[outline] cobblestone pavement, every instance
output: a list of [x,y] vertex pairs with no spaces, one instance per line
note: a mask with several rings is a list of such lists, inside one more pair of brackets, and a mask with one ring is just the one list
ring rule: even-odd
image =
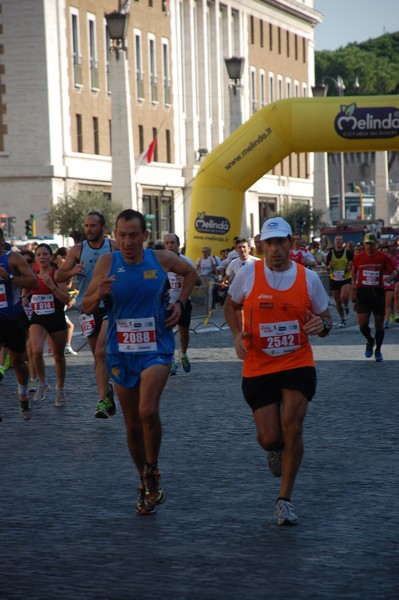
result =
[[[346,329],[335,328],[327,340],[314,339],[318,368],[318,391],[305,422],[305,455],[293,498],[299,521],[297,528],[277,527],[272,515],[279,482],[267,471],[264,454],[256,442],[252,417],[242,397],[240,387],[240,365],[231,347],[231,335],[225,326],[220,332],[212,323],[191,338],[192,373],[170,377],[162,402],[164,433],[160,462],[167,499],[154,517],[137,517],[134,508],[138,480],[127,451],[121,413],[104,422],[93,418],[96,401],[92,360],[86,345],[76,357],[68,357],[67,387],[69,403],[63,410],[54,407],[54,390],[44,402],[34,406],[32,421],[24,422],[18,417],[15,377],[10,371],[0,385],[2,422],[0,426],[1,469],[0,474],[0,599],[43,600],[66,599],[234,599],[317,599],[396,600],[399,596],[399,578],[398,361],[399,324],[386,331],[383,364],[364,357],[364,345],[352,315]],[[55,385],[53,361],[48,357],[48,378]],[[213,321],[222,325],[220,313]]]

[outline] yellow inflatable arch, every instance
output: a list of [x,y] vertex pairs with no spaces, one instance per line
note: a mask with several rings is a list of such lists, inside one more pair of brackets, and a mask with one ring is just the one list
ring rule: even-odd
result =
[[200,257],[202,245],[210,245],[214,254],[219,254],[221,249],[232,246],[234,236],[240,232],[245,190],[292,152],[343,152],[399,150],[399,95],[391,96],[307,98],[299,98],[283,100],[270,104],[258,112],[205,158],[194,181],[188,230],[186,252],[193,260]]

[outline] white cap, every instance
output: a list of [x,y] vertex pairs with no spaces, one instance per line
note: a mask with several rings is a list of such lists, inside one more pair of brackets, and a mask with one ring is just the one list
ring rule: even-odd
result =
[[261,230],[261,235],[260,240],[265,240],[276,237],[283,237],[292,236],[292,231],[291,227],[288,222],[281,217],[276,217],[266,220],[264,223]]

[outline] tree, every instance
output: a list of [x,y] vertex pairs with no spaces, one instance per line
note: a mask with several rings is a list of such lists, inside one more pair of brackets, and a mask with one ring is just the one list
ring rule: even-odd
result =
[[308,239],[317,232],[325,225],[322,221],[323,210],[312,208],[307,204],[298,203],[294,203],[283,211],[281,215],[291,226],[293,233],[297,233],[301,235],[305,235]]
[[[318,84],[324,80],[329,86],[328,95],[337,95],[337,91],[329,78],[335,79],[339,76],[343,78],[345,85],[345,95],[382,95],[397,94],[399,90],[399,64],[398,60],[399,50],[399,32],[391,34],[386,34],[362,43],[351,43],[334,51],[315,51],[315,79]],[[360,86],[357,90],[354,84],[356,77]]]
[[123,206],[116,202],[111,202],[105,194],[96,190],[90,191],[79,191],[76,196],[68,194],[61,198],[57,204],[51,207],[47,216],[47,221],[49,230],[64,236],[69,236],[73,238],[75,243],[81,242],[84,238],[84,220],[87,214],[91,211],[100,211],[104,216],[108,233],[112,233],[117,215],[123,210]]

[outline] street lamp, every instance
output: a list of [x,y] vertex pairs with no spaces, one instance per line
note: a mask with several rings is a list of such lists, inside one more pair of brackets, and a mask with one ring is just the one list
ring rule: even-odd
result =
[[[331,80],[335,87],[338,96],[343,96],[346,88],[342,77],[339,75],[335,78],[328,76],[324,77],[321,83],[312,86],[312,92],[314,97],[323,97],[327,95],[328,89],[328,84],[323,83],[325,79]],[[342,220],[346,220],[345,191],[345,181],[344,158],[344,153],[340,151],[340,208],[339,213]],[[354,86],[357,90],[360,86],[357,76],[354,82]]]
[[234,56],[230,58],[225,58],[225,62],[229,78],[230,102],[230,134],[234,132],[242,123],[241,100],[241,94],[237,94],[237,90],[242,89],[241,79],[243,71],[245,59],[241,57]]
[[127,33],[128,23],[128,13],[120,11],[115,11],[104,15],[105,17],[108,31],[110,38],[113,42],[113,48],[126,50],[125,41]]
[[126,52],[126,40],[129,16],[127,12],[128,2],[124,2],[121,9],[105,15],[108,33],[112,43],[110,50],[109,60],[110,64],[109,71],[110,87],[112,103],[112,112],[111,116],[112,130],[112,197],[121,203],[126,208],[137,208],[137,197],[135,177],[133,140],[129,76]]

